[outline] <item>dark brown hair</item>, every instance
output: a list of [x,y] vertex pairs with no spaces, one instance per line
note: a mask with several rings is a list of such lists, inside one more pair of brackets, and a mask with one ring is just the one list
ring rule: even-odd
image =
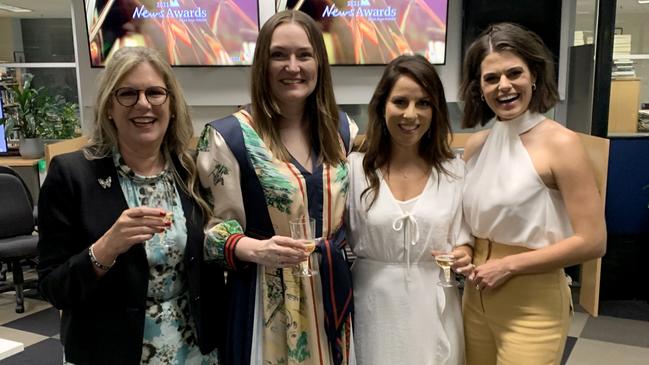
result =
[[529,105],[529,110],[533,112],[545,113],[558,102],[559,96],[555,80],[554,63],[550,52],[538,35],[517,24],[509,23],[498,23],[489,26],[471,45],[466,53],[463,68],[463,79],[460,86],[459,97],[464,103],[464,110],[462,122],[462,128],[471,128],[479,125],[485,125],[495,114],[481,98],[481,63],[487,55],[493,52],[501,52],[508,51],[520,57],[526,64],[535,79],[536,86]]
[[363,169],[369,185],[362,193],[361,197],[368,193],[372,195],[370,206],[374,203],[380,186],[376,170],[388,164],[391,154],[391,137],[386,126],[385,113],[387,100],[396,82],[403,76],[410,77],[420,86],[431,100],[432,118],[429,131],[424,134],[419,144],[418,154],[437,171],[438,175],[450,173],[444,168],[443,163],[454,156],[448,141],[448,136],[451,132],[446,101],[442,83],[434,67],[421,55],[401,55],[387,65],[372,97],[369,106],[369,117],[367,134],[361,149],[365,151],[363,162]]
[[312,18],[297,10],[285,10],[275,14],[264,23],[258,35],[251,71],[251,98],[254,127],[276,157],[286,161],[290,160],[290,155],[282,143],[278,132],[273,122],[281,117],[282,113],[271,90],[268,74],[270,59],[270,46],[274,30],[280,25],[290,23],[298,24],[304,29],[313,48],[317,67],[317,83],[313,92],[307,97],[304,113],[308,116],[313,146],[318,145],[323,162],[330,164],[344,162],[345,156],[340,144],[338,129],[339,124],[338,109],[334,96],[329,63],[322,34],[318,26]]

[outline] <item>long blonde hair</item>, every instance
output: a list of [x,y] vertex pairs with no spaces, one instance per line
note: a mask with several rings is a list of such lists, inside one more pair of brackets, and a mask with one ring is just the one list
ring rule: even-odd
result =
[[161,146],[162,152],[165,158],[177,158],[184,173],[182,179],[174,164],[170,164],[177,184],[199,204],[205,221],[209,218],[211,211],[209,204],[201,197],[196,165],[191,153],[193,132],[189,111],[180,86],[170,66],[160,55],[157,51],[142,47],[127,47],[118,50],[110,57],[100,78],[94,112],[95,128],[90,142],[83,150],[85,157],[90,160],[104,158],[112,154],[113,148],[118,147],[118,138],[117,129],[113,120],[109,119],[109,112],[114,102],[113,95],[114,91],[128,73],[140,64],[148,63],[162,76],[169,93],[171,119]]
[[274,95],[272,95],[268,73],[270,58],[270,46],[274,30],[282,24],[293,23],[302,27],[306,33],[314,51],[314,55],[317,63],[317,83],[315,89],[307,98],[304,113],[308,116],[311,134],[311,141],[314,145],[318,145],[322,160],[328,164],[336,164],[344,161],[345,157],[340,146],[338,128],[340,122],[332,84],[330,68],[322,34],[317,24],[308,15],[296,10],[286,10],[275,14],[264,23],[258,35],[251,71],[251,97],[254,128],[266,143],[273,154],[282,160],[286,161],[290,160],[290,155],[282,143],[276,127],[273,121],[279,119],[282,114]]

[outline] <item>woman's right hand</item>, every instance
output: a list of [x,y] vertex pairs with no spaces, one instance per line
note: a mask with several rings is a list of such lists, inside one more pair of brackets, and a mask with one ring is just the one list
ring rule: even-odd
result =
[[101,263],[107,265],[115,261],[118,256],[126,251],[135,244],[144,242],[152,238],[154,234],[163,232],[169,227],[170,223],[165,221],[166,212],[160,208],[139,207],[124,210],[117,220],[111,227],[98,241],[93,244],[93,252],[97,260]]
[[277,235],[265,240],[258,240],[247,237],[241,239],[237,245],[235,253],[239,259],[267,266],[276,267],[289,267],[294,266],[304,261],[308,258],[308,253],[305,251],[304,244],[297,240],[289,237]]

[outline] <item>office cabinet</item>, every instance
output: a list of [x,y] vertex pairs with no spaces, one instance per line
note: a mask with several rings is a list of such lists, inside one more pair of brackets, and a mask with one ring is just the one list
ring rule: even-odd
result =
[[640,92],[641,83],[639,79],[619,79],[611,81],[611,86],[608,129],[608,133],[636,133],[637,129]]

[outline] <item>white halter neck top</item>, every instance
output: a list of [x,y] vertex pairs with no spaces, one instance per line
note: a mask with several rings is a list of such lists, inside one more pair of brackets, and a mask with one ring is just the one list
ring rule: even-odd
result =
[[529,155],[520,138],[520,134],[529,130],[545,119],[543,114],[527,112],[517,118],[509,121],[496,121],[481,149],[475,153],[467,163],[467,170],[463,198],[463,210],[474,237],[486,238],[500,243],[537,249],[573,235],[571,224],[562,198],[558,190],[549,188],[545,185],[535,169]]

